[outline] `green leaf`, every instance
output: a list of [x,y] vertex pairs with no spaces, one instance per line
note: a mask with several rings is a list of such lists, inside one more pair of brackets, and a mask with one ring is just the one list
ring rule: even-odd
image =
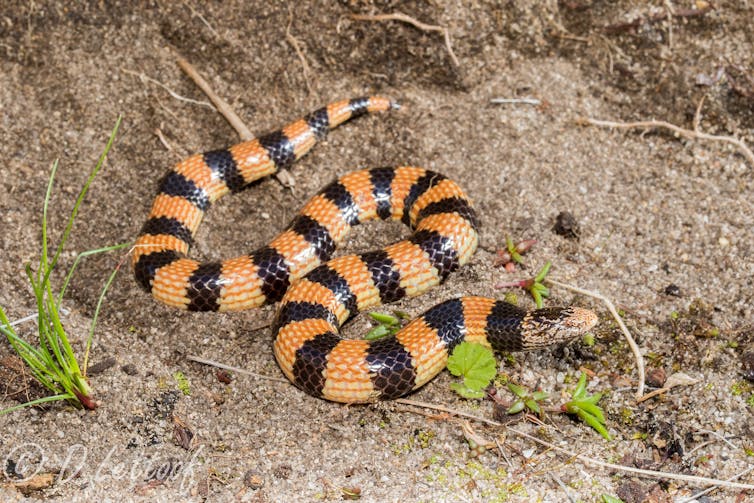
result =
[[525,405],[525,404],[523,400],[517,400],[507,411],[507,413],[512,415],[520,412],[524,409]]
[[541,409],[539,405],[535,400],[531,399],[525,401],[525,404],[528,409],[539,415],[541,414]]
[[391,334],[390,328],[385,325],[377,325],[368,332],[364,337],[365,340],[374,340],[382,338]]
[[485,397],[485,392],[471,389],[463,383],[459,383],[455,382],[450,384],[450,387],[460,395],[465,398],[470,399],[479,399]]
[[601,497],[603,503],[624,503],[620,498],[606,494],[602,494]]
[[533,288],[530,291],[530,292],[533,298],[538,309],[541,309],[543,306],[543,300],[541,295],[537,289]]
[[506,247],[509,254],[511,258],[511,260],[519,264],[523,262],[522,257],[517,248],[510,237],[511,236],[506,236]]
[[399,319],[395,317],[390,315],[377,312],[370,312],[369,316],[382,325],[386,325],[390,326],[399,324]]
[[585,394],[586,388],[586,374],[582,372],[580,375],[578,383],[576,389],[573,391],[572,396],[575,399],[581,398]]
[[497,365],[492,351],[488,348],[477,343],[472,343],[464,341],[457,346],[448,360],[447,367],[453,375],[464,377],[464,384],[469,388],[475,391],[480,391],[486,387],[496,375],[497,371]]
[[575,414],[584,422],[594,429],[607,440],[611,438],[605,426],[606,422],[603,411],[596,405],[603,395],[600,392],[593,395],[587,394],[586,389],[587,382],[586,375],[582,372],[579,378],[578,384],[571,394],[572,399],[564,405],[567,413],[571,414]]
[[577,416],[581,418],[585,422],[603,436],[606,440],[610,440],[611,438],[607,430],[595,417],[588,413],[583,410],[579,409],[577,412]]
[[604,424],[605,420],[604,415],[600,408],[593,404],[584,400],[572,402],[572,406],[574,410],[579,409],[583,410],[592,416],[594,416],[600,423]]
[[535,283],[540,283],[544,280],[550,269],[552,265],[552,264],[549,260],[543,267],[540,271],[535,278]]
[[541,391],[536,391],[531,394],[533,399],[537,401],[541,401],[547,398],[548,398],[549,394],[545,392]]
[[525,388],[519,385],[509,382],[507,385],[508,389],[517,396],[517,397],[522,398],[526,397],[528,394],[528,390]]

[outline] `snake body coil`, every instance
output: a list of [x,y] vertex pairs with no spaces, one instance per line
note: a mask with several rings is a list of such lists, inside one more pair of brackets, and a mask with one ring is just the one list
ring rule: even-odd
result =
[[[288,227],[269,244],[252,253],[224,261],[203,264],[185,257],[202,217],[211,203],[226,193],[239,191],[250,183],[292,163],[311,149],[329,130],[355,116],[398,107],[388,99],[372,96],[333,103],[271,134],[226,149],[195,155],[181,162],[166,176],[134,250],[135,278],[161,302],[188,310],[240,310],[282,300],[273,326],[275,357],[289,380],[312,395],[340,402],[355,403],[399,397],[426,383],[445,366],[450,349],[465,339],[503,350],[525,350],[574,339],[597,323],[593,312],[578,308],[548,308],[528,312],[507,303],[480,297],[464,297],[439,304],[403,328],[396,336],[375,341],[345,340],[338,335],[340,326],[357,312],[378,304],[420,294],[444,280],[448,274],[467,262],[478,246],[477,216],[464,192],[455,182],[438,173],[415,167],[380,168],[350,172],[324,188],[307,202]],[[407,239],[368,253],[329,258],[350,227],[374,218],[400,220],[414,231]]]

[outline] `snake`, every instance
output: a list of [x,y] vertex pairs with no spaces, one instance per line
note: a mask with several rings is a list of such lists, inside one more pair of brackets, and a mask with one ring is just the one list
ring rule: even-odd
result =
[[[404,326],[394,335],[375,340],[342,338],[340,328],[364,309],[421,294],[445,281],[449,274],[468,262],[479,245],[479,219],[467,195],[456,182],[437,172],[414,166],[384,167],[351,171],[329,184],[308,200],[288,226],[268,244],[250,253],[221,261],[200,262],[187,256],[199,225],[210,205],[223,195],[242,191],[253,182],[288,167],[326,137],[330,130],[356,117],[400,108],[389,97],[369,96],[333,102],[269,134],[227,148],[194,155],[176,164],[164,178],[132,252],[135,280],[163,304],[191,311],[236,311],[279,302],[272,326],[274,355],[286,378],[310,395],[341,403],[364,403],[401,397],[423,386],[446,366],[450,352],[462,341],[475,342],[500,351],[522,351],[570,341],[589,331],[598,321],[594,311],[574,306],[527,310],[507,302],[486,297],[466,296],[441,302]],[[411,236],[377,250],[332,258],[335,249],[352,227],[373,219],[398,220],[410,228]]]

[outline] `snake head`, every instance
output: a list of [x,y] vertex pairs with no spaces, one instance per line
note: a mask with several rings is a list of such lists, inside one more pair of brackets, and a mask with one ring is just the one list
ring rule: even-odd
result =
[[567,342],[582,336],[597,324],[598,320],[596,313],[587,309],[576,307],[549,307],[531,311],[526,314],[521,324],[522,339],[525,350],[539,348],[550,345]]

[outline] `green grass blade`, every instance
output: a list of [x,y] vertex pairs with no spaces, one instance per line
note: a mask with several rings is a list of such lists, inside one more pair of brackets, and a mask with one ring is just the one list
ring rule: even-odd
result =
[[18,336],[15,332],[11,333],[6,332],[6,335],[10,343],[19,355],[25,355],[29,358],[34,359],[33,364],[40,366],[44,366],[42,354],[33,346]]
[[58,295],[56,304],[59,309],[61,301],[71,279],[77,267],[82,259],[89,256],[101,253],[122,249],[131,246],[131,243],[121,243],[119,244],[82,252],[78,254],[72,266],[69,270],[67,274],[62,287]]
[[[94,332],[98,318],[104,299],[109,288],[114,280],[122,265],[123,261],[121,261],[113,270],[107,280],[100,294],[90,327],[89,335],[87,341],[83,363],[84,375],[86,375],[86,371],[88,367],[88,361],[91,347],[94,335]],[[113,246],[108,249],[102,249],[102,251],[109,251],[109,249],[120,249],[126,246],[130,246],[130,243],[124,243],[122,244]]]
[[586,412],[582,410],[578,410],[577,415],[585,422],[607,440],[611,440],[609,433],[605,427],[595,418]]
[[[49,277],[49,275],[57,263],[58,259],[69,236],[79,209],[88,191],[91,184],[103,166],[106,158],[113,144],[122,119],[122,117],[118,117],[107,143],[98,161],[81,190],[77,198],[62,237],[55,254],[46,271],[45,278],[45,282]],[[45,202],[45,211],[46,213],[47,200]],[[51,175],[50,186],[51,191],[52,177]]]
[[29,264],[25,264],[25,270],[28,278],[32,286],[37,306],[37,312],[38,316],[37,320],[40,357],[46,362],[51,362],[52,358],[47,345],[48,334],[50,329],[50,324],[44,304],[44,291],[40,283],[35,282],[34,275]]
[[603,412],[595,405],[584,401],[580,401],[574,404],[574,405],[580,409],[595,417],[600,423],[605,424],[605,418]]
[[[49,266],[48,259],[47,220],[49,201],[50,201],[55,177],[59,164],[57,158],[53,163],[43,204],[42,226],[41,229],[42,248],[41,252],[40,263],[37,273],[37,278],[40,283],[44,283],[47,279],[52,268]],[[44,276],[44,281],[41,280]]]
[[50,295],[47,299],[47,308],[50,313],[52,328],[46,332],[48,344],[52,349],[56,359],[57,365],[62,371],[63,374],[68,374],[74,371],[70,364],[72,358],[75,364],[75,356],[71,347],[68,341],[57,311],[54,308],[54,302]]
[[23,408],[53,401],[67,400],[72,398],[72,396],[68,394],[59,394],[55,395],[41,398],[11,407],[6,409],[0,410],[0,416]]

